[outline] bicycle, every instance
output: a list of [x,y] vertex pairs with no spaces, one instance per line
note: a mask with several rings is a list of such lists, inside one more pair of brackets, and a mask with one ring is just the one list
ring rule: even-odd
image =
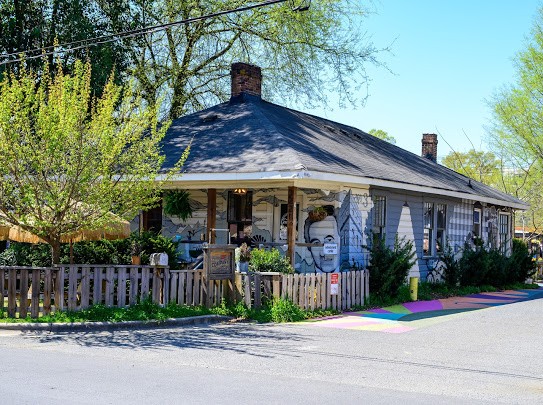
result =
[[443,262],[438,258],[433,259],[426,259],[426,263],[428,271],[426,277],[426,281],[432,283],[438,283],[443,282],[444,278],[444,274],[445,266]]

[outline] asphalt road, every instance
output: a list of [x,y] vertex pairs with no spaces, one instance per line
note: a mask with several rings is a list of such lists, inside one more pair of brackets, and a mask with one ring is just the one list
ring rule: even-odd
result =
[[59,402],[105,404],[143,403],[147,404],[278,403],[296,404],[391,403],[527,403],[543,403],[543,361],[541,356],[543,341],[543,299],[411,322],[415,329],[405,333],[394,334],[378,332],[323,328],[310,324],[272,325],[230,324],[130,331],[54,333],[0,331],[0,404],[46,404]]

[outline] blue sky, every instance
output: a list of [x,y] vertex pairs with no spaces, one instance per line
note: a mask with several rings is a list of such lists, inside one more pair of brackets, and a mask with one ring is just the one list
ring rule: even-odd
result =
[[368,68],[371,80],[368,99],[364,107],[328,110],[314,109],[309,112],[368,131],[373,128],[384,130],[396,138],[398,146],[418,154],[421,150],[421,133],[432,132],[439,133],[438,154],[441,158],[451,151],[444,139],[457,151],[466,151],[472,148],[466,134],[478,149],[485,149],[485,130],[491,115],[487,102],[501,86],[514,82],[515,72],[513,61],[515,55],[525,44],[541,1],[529,0],[514,1],[462,0],[405,1],[395,0],[375,0],[373,7],[374,12],[363,23],[376,46],[383,47],[393,43],[391,54],[381,54],[381,60],[386,62],[393,74],[383,69]]

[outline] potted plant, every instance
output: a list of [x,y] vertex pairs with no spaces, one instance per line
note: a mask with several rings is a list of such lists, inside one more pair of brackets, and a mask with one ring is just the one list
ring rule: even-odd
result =
[[318,206],[308,213],[310,220],[315,222],[324,220],[327,217],[328,213],[324,206]]
[[132,264],[135,265],[140,265],[141,263],[141,245],[139,241],[134,239],[131,243],[131,256]]
[[251,252],[249,247],[246,243],[242,243],[239,248],[236,249],[236,256],[237,270],[243,273],[247,273],[250,259],[251,259]]

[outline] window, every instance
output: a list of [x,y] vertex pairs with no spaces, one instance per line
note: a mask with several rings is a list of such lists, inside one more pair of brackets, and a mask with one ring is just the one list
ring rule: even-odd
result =
[[228,224],[232,238],[232,241],[240,242],[250,242],[248,239],[250,238],[252,231],[251,227],[252,223],[252,209],[253,191],[246,191],[243,193],[237,193],[229,191],[228,196],[227,219]]
[[423,247],[423,256],[431,256],[433,253],[432,245],[433,245],[434,216],[434,203],[424,203],[424,224]]
[[505,213],[499,213],[499,233],[500,249],[504,254],[508,252],[509,236],[509,215]]
[[162,229],[162,203],[161,205],[142,212],[141,221],[141,229],[144,231],[150,231],[156,233],[160,233]]
[[374,196],[374,215],[373,228],[374,234],[379,236],[382,240],[385,236],[386,228],[386,196]]
[[436,239],[436,254],[443,254],[445,249],[446,241],[446,214],[447,208],[446,204],[437,204],[437,216]]
[[472,232],[474,237],[477,238],[481,238],[481,218],[482,214],[480,208],[475,208],[473,212],[473,227]]

